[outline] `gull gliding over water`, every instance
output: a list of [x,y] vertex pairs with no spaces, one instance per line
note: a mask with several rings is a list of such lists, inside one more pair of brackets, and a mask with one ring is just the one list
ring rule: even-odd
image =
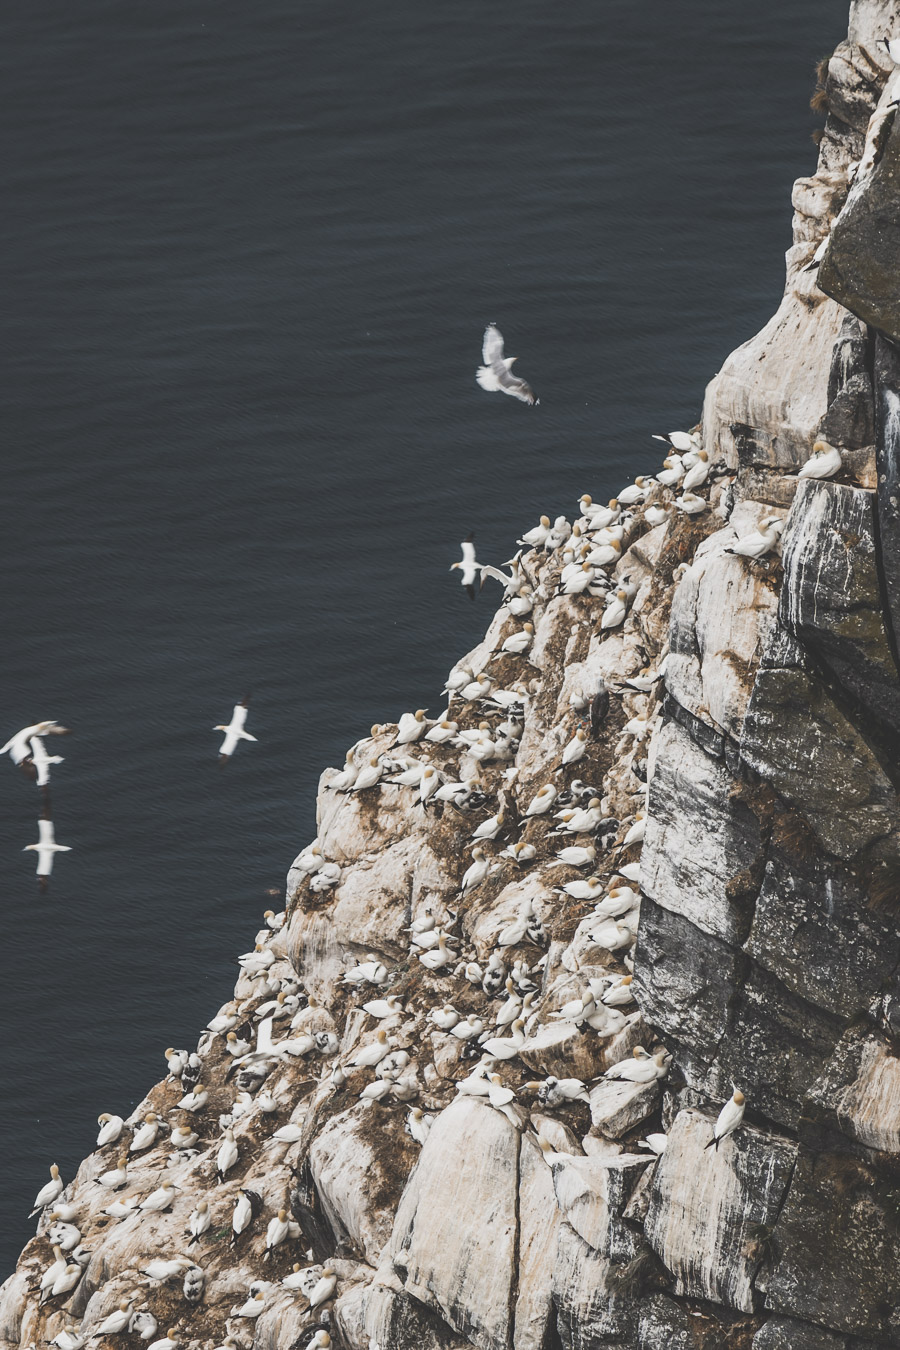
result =
[[496,325],[490,324],[485,331],[483,343],[483,359],[485,363],[476,370],[476,380],[480,387],[489,392],[503,392],[533,406],[539,402],[530,386],[522,379],[512,374],[511,368],[517,357],[504,358],[504,340]]
[[234,707],[230,723],[226,725],[222,724],[215,726],[214,730],[223,732],[225,737],[219,751],[219,761],[222,765],[230,758],[240,740],[255,741],[257,738],[246,732],[244,728],[248,713],[249,698],[246,696]]

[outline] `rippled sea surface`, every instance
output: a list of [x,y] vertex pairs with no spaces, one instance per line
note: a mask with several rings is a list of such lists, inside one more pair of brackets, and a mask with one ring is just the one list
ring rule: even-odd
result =
[[[4,11],[0,334],[4,386],[0,738],[41,717],[73,726],[51,784],[59,854],[49,892],[40,898],[33,875],[39,792],[5,760],[0,766],[0,919],[4,998],[0,1274],[34,1230],[27,1211],[53,1160],[69,1180],[105,1109],[126,1114],[161,1073],[166,1045],[189,1045],[232,988],[236,966],[295,853],[313,836],[316,780],[370,724],[426,703],[436,712],[445,672],[484,630],[495,591],[471,605],[447,567],[472,529],[482,558],[500,563],[541,512],[569,512],[583,490],[602,498],[660,457],[648,435],[695,423],[707,379],[770,316],[781,294],[793,178],[813,171],[812,67],[846,32],[846,0],[721,5],[720,0],[479,4],[168,0],[137,6],[117,0],[39,0]],[[542,400],[536,411],[474,385],[483,329],[494,319]],[[220,773],[213,727],[249,689],[254,735]]]

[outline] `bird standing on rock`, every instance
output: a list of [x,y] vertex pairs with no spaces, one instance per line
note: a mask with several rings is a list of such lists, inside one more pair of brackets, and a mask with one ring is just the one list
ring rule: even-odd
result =
[[737,1129],[742,1122],[745,1109],[745,1098],[743,1093],[735,1087],[732,1098],[724,1105],[715,1123],[713,1137],[704,1148],[714,1147],[717,1152],[719,1142]]

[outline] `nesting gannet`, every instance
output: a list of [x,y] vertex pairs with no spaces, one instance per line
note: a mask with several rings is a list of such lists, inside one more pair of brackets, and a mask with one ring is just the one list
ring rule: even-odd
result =
[[539,1086],[539,1098],[545,1104],[552,1107],[560,1104],[565,1101],[573,1101],[577,1100],[586,1102],[590,1100],[583,1081],[576,1078],[560,1079],[550,1075]]
[[430,1010],[429,1017],[439,1029],[446,1031],[450,1031],[456,1026],[460,1019],[459,1013],[449,1004],[439,1008],[434,1008]]
[[509,1105],[515,1098],[515,1092],[511,1089],[503,1086],[499,1074],[490,1074],[487,1081],[487,1096],[491,1106],[497,1109],[501,1109]]
[[121,1135],[124,1127],[124,1122],[121,1116],[102,1113],[98,1118],[99,1131],[96,1142],[98,1148],[117,1141]]
[[601,618],[600,628],[604,631],[610,630],[618,626],[623,622],[626,615],[628,597],[626,592],[620,588],[615,593],[608,602]]
[[281,1208],[268,1224],[266,1235],[266,1247],[263,1259],[269,1258],[273,1250],[284,1242],[290,1232],[292,1225],[286,1209]]
[[639,474],[633,484],[618,493],[618,502],[622,505],[635,505],[642,502],[649,492],[653,484],[654,479]]
[[418,958],[421,964],[434,971],[440,970],[456,960],[456,954],[448,947],[446,938],[442,932],[439,938],[437,947],[430,949],[419,954]]
[[464,893],[468,890],[480,884],[488,874],[491,863],[480,846],[476,846],[472,851],[473,861],[463,874],[460,884],[460,890]]
[[232,1219],[232,1243],[249,1227],[253,1220],[262,1210],[262,1198],[255,1192],[242,1187],[238,1196],[236,1197]]
[[683,494],[675,499],[675,506],[685,514],[690,516],[699,514],[707,510],[709,503],[702,497],[695,493],[686,490]]
[[141,1273],[145,1275],[150,1279],[160,1283],[165,1282],[177,1276],[181,1276],[187,1268],[193,1265],[193,1260],[181,1257],[168,1260],[162,1259],[154,1259],[148,1262],[146,1266],[141,1268]]
[[[177,1104],[177,1109],[193,1112],[201,1110],[207,1105],[209,1095],[207,1089],[198,1084],[194,1089],[181,1098]],[[229,1036],[233,1036],[236,1034],[230,1031]],[[236,1040],[230,1044],[237,1044]],[[239,1043],[246,1044],[249,1048],[249,1043]]]
[[48,1231],[48,1237],[52,1245],[58,1245],[63,1252],[70,1251],[77,1247],[83,1236],[77,1226],[60,1220],[58,1212],[54,1211],[50,1218],[50,1227]]
[[357,1052],[347,1063],[347,1068],[355,1068],[374,1067],[391,1052],[392,1045],[385,1030],[381,1029],[376,1033],[376,1038]]
[[119,1334],[128,1328],[134,1309],[134,1299],[123,1299],[119,1301],[117,1308],[102,1321],[91,1333],[92,1337],[107,1335]]
[[524,534],[517,542],[532,548],[539,548],[544,546],[552,530],[550,517],[542,515],[539,524]]
[[[303,1350],[329,1350],[332,1345],[332,1339],[329,1333],[325,1329],[320,1329],[315,1334],[312,1340],[307,1343]],[[369,1345],[371,1349],[378,1350],[377,1346],[370,1340]]]
[[173,1182],[164,1182],[161,1186],[149,1194],[145,1199],[141,1201],[139,1207],[142,1211],[151,1212],[162,1212],[170,1207],[174,1200],[177,1188]]
[[621,1061],[607,1069],[604,1078],[615,1079],[640,1083],[650,1082],[665,1077],[668,1071],[668,1066],[666,1062],[669,1057],[665,1050],[660,1050],[651,1055],[642,1046],[635,1046],[631,1058]]
[[536,849],[535,845],[523,842],[517,842],[511,844],[498,855],[500,857],[508,857],[521,866],[525,865],[529,862],[533,860],[536,855]]
[[64,1184],[60,1177],[59,1168],[55,1163],[50,1166],[51,1180],[41,1188],[35,1198],[32,1212],[29,1217],[33,1217],[42,1209],[56,1200],[64,1188]]
[[607,1006],[624,1006],[635,1000],[631,989],[633,976],[628,975],[623,977],[614,985],[603,994],[601,1001]]
[[580,846],[575,845],[564,848],[557,853],[555,862],[551,865],[560,865],[581,867],[593,864],[596,860],[596,849],[594,845]]
[[601,800],[597,798],[591,798],[587,807],[581,807],[556,813],[557,817],[561,822],[556,832],[561,833],[579,834],[592,832],[596,830],[602,818]]
[[679,431],[674,431],[664,435],[654,434],[652,438],[671,445],[676,452],[683,454],[699,448],[699,437],[695,434],[691,434]]
[[564,749],[561,760],[562,765],[567,765],[578,762],[587,753],[588,743],[587,733],[579,728]]
[[20,765],[31,755],[30,742],[32,737],[42,737],[50,735],[61,735],[70,734],[70,729],[61,726],[55,721],[42,721],[24,728],[13,736],[0,749],[0,755],[8,753],[14,764]]
[[517,357],[504,357],[504,340],[496,325],[490,324],[485,331],[483,342],[483,359],[485,364],[476,370],[476,380],[481,388],[490,392],[500,391],[510,395],[530,405],[534,405],[538,402],[530,386],[523,380],[513,375],[511,368]]
[[154,1112],[148,1112],[143,1121],[136,1130],[130,1142],[128,1151],[132,1153],[143,1151],[151,1147],[156,1141],[160,1126],[159,1120]]
[[604,885],[601,879],[595,875],[584,879],[580,879],[565,884],[561,889],[573,899],[580,901],[585,900],[593,900],[602,894]]
[[373,757],[360,769],[350,791],[357,792],[365,790],[377,784],[383,775],[384,767],[380,759]]
[[212,1216],[209,1204],[206,1200],[200,1200],[189,1217],[188,1228],[190,1235],[189,1245],[193,1245],[209,1228],[211,1224]]
[[550,810],[557,797],[557,788],[551,784],[544,784],[532,799],[524,813],[528,817],[543,814]]
[[165,1336],[154,1342],[150,1345],[149,1350],[180,1350],[181,1344],[178,1338],[178,1332],[176,1328],[172,1328],[167,1331]]
[[63,846],[56,843],[53,823],[49,816],[45,815],[38,820],[39,836],[39,843],[24,846],[23,851],[34,851],[38,854],[36,873],[41,890],[46,889],[48,879],[52,873],[54,854],[60,851],[71,851],[70,846]]
[[531,644],[534,636],[534,625],[527,621],[521,630],[508,636],[501,645],[500,652],[518,655],[524,654]]
[[52,1248],[54,1259],[52,1263],[46,1268],[42,1274],[39,1286],[39,1302],[50,1297],[50,1291],[58,1278],[66,1269],[68,1262],[58,1244],[53,1244]]
[[626,847],[644,840],[646,828],[646,820],[643,813],[638,813],[633,823],[625,835],[622,842],[622,847]]
[[337,1283],[337,1276],[332,1266],[324,1266],[320,1278],[309,1296],[310,1308],[314,1308],[326,1302],[334,1294]]
[[257,738],[247,733],[244,729],[248,713],[249,699],[245,696],[243,700],[235,705],[233,711],[230,723],[217,725],[213,729],[224,733],[224,739],[219,752],[219,761],[222,765],[230,758],[240,740],[255,742]]
[[127,1155],[123,1154],[118,1158],[116,1166],[106,1171],[97,1179],[100,1184],[109,1189],[118,1189],[127,1183]]
[[713,1137],[705,1147],[714,1146],[717,1152],[719,1142],[738,1128],[742,1122],[745,1109],[745,1098],[743,1093],[735,1087],[732,1097],[723,1107],[715,1123]]
[[829,479],[839,472],[842,467],[842,453],[839,449],[822,440],[818,440],[814,443],[811,457],[803,465],[798,472],[797,477],[809,479]]
[[39,737],[35,736],[30,739],[31,760],[35,768],[37,785],[41,787],[48,785],[50,780],[49,768],[50,764],[60,764],[64,761],[62,756],[56,755],[52,756],[48,755],[43,744],[43,740]]
[[398,733],[394,745],[403,745],[413,743],[422,737],[428,728],[428,723],[425,709],[419,709],[412,713],[405,713],[401,715],[398,724]]
[[480,1047],[483,1053],[495,1060],[511,1060],[517,1056],[521,1048],[525,1043],[524,1022],[520,1017],[513,1021],[510,1029],[511,1033],[510,1038],[490,1037],[481,1043]]
[[171,1130],[170,1141],[173,1147],[180,1150],[189,1150],[194,1148],[198,1142],[199,1138],[198,1134],[192,1130],[189,1126],[176,1126]]
[[375,1018],[382,1019],[402,1014],[404,1010],[403,1005],[398,996],[389,995],[384,999],[372,1000],[362,1005],[363,1010]]
[[785,520],[777,516],[770,516],[761,522],[760,527],[739,539],[734,544],[724,547],[723,552],[757,559],[778,547],[785,524]]
[[231,1129],[226,1128],[216,1156],[216,1168],[219,1181],[223,1181],[226,1173],[238,1162],[239,1150]]
[[83,1273],[83,1266],[73,1261],[58,1275],[47,1297],[55,1297],[70,1292],[79,1282]]
[[50,1341],[50,1345],[56,1346],[58,1350],[82,1350],[87,1342],[86,1336],[82,1334],[72,1325],[67,1325]]
[[290,1122],[275,1131],[271,1137],[275,1142],[292,1144],[298,1141],[303,1135],[303,1130],[301,1126],[292,1122]]
[[466,1041],[471,1040],[483,1034],[485,1029],[483,1020],[473,1013],[469,1013],[465,1018],[460,1020],[452,1027],[450,1034],[458,1039]]
[[638,904],[640,898],[638,893],[627,887],[616,887],[611,889],[606,898],[596,905],[594,912],[598,917],[616,919],[622,917]]

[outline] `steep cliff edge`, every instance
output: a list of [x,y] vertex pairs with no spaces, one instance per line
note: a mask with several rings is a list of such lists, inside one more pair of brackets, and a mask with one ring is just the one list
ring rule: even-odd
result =
[[[284,923],[262,929],[227,1004],[191,1056],[172,1054],[170,1074],[45,1210],[0,1298],[0,1346],[68,1346],[140,1337],[174,1347],[344,1347],[348,1350],[693,1350],[845,1350],[900,1345],[900,758],[900,548],[900,360],[892,343],[897,273],[880,262],[893,247],[893,103],[900,80],[875,40],[900,29],[899,0],[859,0],[823,79],[828,114],[816,176],[798,182],[785,298],[770,324],[731,356],[708,389],[700,427],[661,470],[603,509],[582,498],[576,520],[536,529],[483,642],[453,670],[446,718],[377,727],[321,780],[316,837],[290,869]],[[841,450],[841,469],[829,478],[797,478],[818,439]],[[736,1086],[747,1100],[740,1127],[712,1148],[715,1120]],[[57,1246],[60,1288],[38,1300]],[[758,531],[758,556],[728,550]],[[123,1332],[97,1332],[121,1304]],[[139,1122],[149,1120],[145,1147],[128,1152]],[[631,1060],[631,1078],[605,1078],[609,1067]],[[812,257],[827,237],[820,279]]]

